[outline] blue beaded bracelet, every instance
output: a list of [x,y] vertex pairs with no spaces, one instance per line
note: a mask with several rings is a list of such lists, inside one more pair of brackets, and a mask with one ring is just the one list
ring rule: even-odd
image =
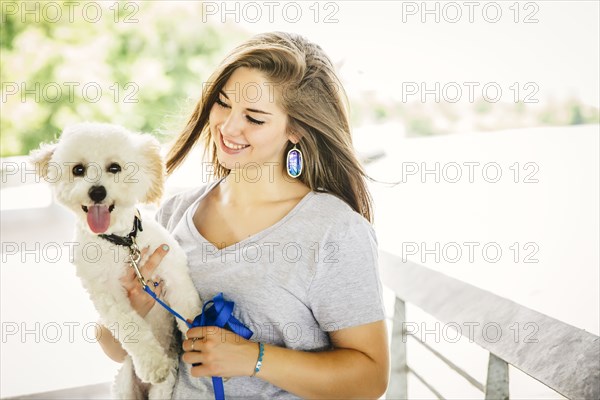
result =
[[254,370],[253,374],[250,376],[253,377],[260,371],[262,365],[262,361],[264,353],[264,344],[260,342],[258,342],[259,348],[259,353],[258,357]]

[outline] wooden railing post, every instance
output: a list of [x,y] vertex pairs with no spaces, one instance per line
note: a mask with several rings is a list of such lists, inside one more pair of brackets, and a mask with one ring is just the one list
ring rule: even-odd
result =
[[405,332],[404,327],[406,320],[405,302],[396,296],[394,311],[391,345],[391,373],[386,398],[393,399],[407,399],[407,372],[408,374],[407,361],[406,342],[407,338]]
[[485,400],[509,400],[509,381],[508,364],[503,360],[499,358],[490,352],[489,356],[488,369],[485,390]]

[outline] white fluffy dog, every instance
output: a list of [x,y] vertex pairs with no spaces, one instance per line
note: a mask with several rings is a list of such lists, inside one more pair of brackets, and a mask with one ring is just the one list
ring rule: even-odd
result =
[[[185,318],[192,319],[201,312],[201,302],[189,275],[185,253],[165,229],[151,218],[142,219],[140,229],[135,229],[138,202],[148,203],[160,201],[164,179],[164,164],[161,158],[159,143],[150,135],[132,133],[119,126],[99,123],[82,123],[66,128],[56,143],[44,145],[32,153],[32,159],[38,172],[53,188],[58,201],[75,213],[77,217],[76,239],[80,249],[93,249],[76,253],[74,258],[77,274],[80,278],[100,316],[102,323],[113,331],[129,355],[116,378],[113,391],[118,398],[130,398],[170,399],[177,372],[179,349],[173,345],[175,330],[174,317],[156,303],[144,319],[133,309],[120,280],[129,267],[130,247],[115,243],[134,234],[139,250],[149,246],[151,252],[164,242],[171,247],[154,274],[164,281],[164,301]],[[183,321],[177,320],[180,330],[186,333],[188,328]],[[144,277],[155,280],[159,278]]]

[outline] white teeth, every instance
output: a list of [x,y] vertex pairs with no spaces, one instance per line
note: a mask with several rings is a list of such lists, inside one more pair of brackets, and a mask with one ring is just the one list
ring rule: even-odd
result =
[[223,141],[226,146],[227,147],[231,149],[238,150],[242,149],[249,146],[250,145],[239,145],[229,142],[225,139],[223,137]]

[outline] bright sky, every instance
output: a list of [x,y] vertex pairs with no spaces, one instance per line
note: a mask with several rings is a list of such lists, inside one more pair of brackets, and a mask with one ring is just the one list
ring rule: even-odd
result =
[[[587,104],[599,106],[599,1],[541,1],[531,2],[497,1],[474,1],[470,7],[467,1],[447,2],[427,2],[427,9],[433,12],[425,15],[422,2],[401,1],[271,2],[253,2],[237,2],[241,26],[253,32],[280,30],[297,32],[320,44],[335,62],[345,61],[341,74],[348,86],[346,90],[373,89],[384,97],[402,98],[402,82],[427,82],[432,88],[435,81],[443,85],[450,82],[479,82],[479,88],[489,82],[497,82],[503,90],[502,101],[511,101],[513,93],[509,87],[515,82],[519,82],[522,96],[533,91],[522,88],[526,82],[536,83],[540,90],[534,97],[542,100],[550,96],[556,98],[575,95]],[[210,20],[234,22],[234,14],[227,14],[220,1],[212,3]],[[501,13],[496,24],[485,21],[496,19],[498,9]],[[327,16],[339,22],[324,23]],[[273,22],[268,21],[270,9],[273,17]],[[539,21],[525,24],[525,19]],[[234,10],[234,4],[228,4],[229,10]],[[476,88],[474,94],[481,94],[481,90]],[[296,10],[301,10],[301,15],[297,18]],[[463,85],[465,96],[469,89]]]

